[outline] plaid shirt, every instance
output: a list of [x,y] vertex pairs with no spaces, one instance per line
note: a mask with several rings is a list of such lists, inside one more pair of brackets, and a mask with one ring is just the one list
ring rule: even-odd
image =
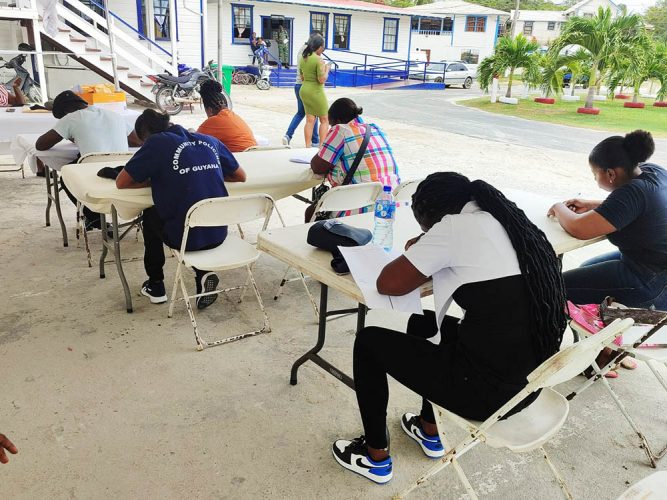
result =
[[342,184],[353,163],[364,137],[367,125],[371,127],[371,136],[365,153],[351,181],[352,184],[367,182],[378,182],[395,188],[400,182],[397,166],[390,146],[385,135],[376,124],[366,125],[360,117],[347,124],[335,125],[330,130],[319,151],[318,156],[334,166],[326,178],[333,187]]

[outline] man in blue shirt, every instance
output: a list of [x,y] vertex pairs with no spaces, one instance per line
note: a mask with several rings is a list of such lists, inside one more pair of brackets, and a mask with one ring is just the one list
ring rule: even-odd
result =
[[[149,298],[152,303],[165,303],[167,299],[164,283],[163,267],[165,262],[163,243],[174,249],[180,249],[186,214],[193,205],[204,199],[229,196],[224,182],[245,182],[245,173],[229,150],[218,140],[209,136],[189,132],[181,126],[169,124],[169,116],[147,109],[137,120],[135,127],[138,136],[145,141],[143,146],[126,165],[115,181],[119,189],[151,186],[155,206],[144,211],[142,224],[144,235],[144,266],[149,279],[143,284],[141,293]],[[227,235],[227,226],[217,227],[199,227],[190,229],[186,246],[187,251],[211,249],[223,243]],[[196,269],[196,293],[215,291],[219,280],[215,274]],[[217,298],[217,294],[197,298],[197,308],[202,309],[213,303]]]

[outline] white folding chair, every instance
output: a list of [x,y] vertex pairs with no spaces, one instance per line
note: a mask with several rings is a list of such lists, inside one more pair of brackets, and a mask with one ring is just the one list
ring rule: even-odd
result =
[[667,471],[658,471],[641,480],[633,485],[617,498],[617,500],[664,500],[667,489]]
[[[398,496],[403,497],[451,463],[471,499],[478,498],[462,468],[458,462],[458,458],[481,442],[495,448],[506,448],[515,453],[522,453],[540,449],[548,465],[567,498],[572,498],[562,477],[548,456],[543,446],[561,427],[566,420],[569,410],[569,401],[552,387],[572,379],[593,363],[600,350],[633,324],[633,319],[624,319],[615,321],[596,335],[571,345],[555,354],[539,366],[527,377],[528,385],[484,422],[472,421],[461,417],[433,403],[437,426],[443,445],[449,451],[425,474]],[[466,431],[467,435],[457,446],[451,447],[447,444],[443,428],[446,419]],[[500,420],[525,398],[541,389],[540,395],[529,406],[505,419]]]
[[[111,162],[116,161],[124,165],[135,154],[131,152],[110,152],[106,153],[100,152],[93,152],[81,156],[76,163],[83,164],[97,162]],[[77,201],[77,216],[76,237],[78,241],[83,234],[84,243],[87,256],[88,267],[92,267],[92,260],[87,231],[85,224],[82,223],[83,217],[83,204],[79,201]],[[139,227],[137,229],[137,234],[138,236]]]
[[[229,234],[222,245],[209,250],[185,251],[189,230],[196,227],[213,227],[238,224],[264,218],[262,230],[266,229],[275,206],[273,199],[265,194],[248,195],[205,199],[192,206],[186,216],[183,237],[180,250],[173,252],[178,261],[169,307],[168,317],[172,318],[179,283],[182,295],[178,300],[184,300],[193,328],[198,350],[227,343],[271,331],[269,320],[252,272],[252,266],[261,254],[255,246],[233,234]],[[262,327],[253,331],[210,342],[203,340],[200,336],[191,301],[199,297],[241,289],[240,304],[249,282],[251,284],[264,318]],[[222,271],[245,267],[248,275],[245,284],[218,290],[189,295],[183,277],[183,267],[189,267],[211,272]]]
[[[369,183],[351,184],[343,186],[338,186],[331,189],[324,194],[317,203],[310,222],[314,222],[318,212],[337,212],[360,209],[374,204],[383,188],[382,184],[378,182]],[[284,285],[299,278],[294,278],[288,279],[287,277],[291,267],[288,267],[273,300],[278,300],[283,291]],[[313,298],[308,290],[308,294],[314,309],[316,316],[319,321],[319,310]],[[305,277],[300,273],[302,281]]]
[[403,182],[397,186],[393,191],[393,195],[396,202],[402,205],[407,205],[411,204],[412,200],[412,196],[415,192],[418,186],[424,179],[417,179]]
[[[664,457],[667,452],[667,445],[658,452],[654,452],[647,439],[645,434],[641,431],[604,375],[613,369],[617,361],[613,360],[604,367],[595,366],[598,372],[598,376],[585,382],[582,386],[573,392],[571,399],[575,396],[580,394],[595,382],[600,379],[624,417],[640,440],[640,447],[644,449],[651,467],[656,468],[656,461]],[[618,352],[627,352],[629,356],[646,364],[654,375],[662,387],[667,391],[667,382],[655,365],[662,365],[667,368],[667,348],[661,347],[642,348],[629,345],[619,347],[613,344],[612,349]],[[573,331],[582,339],[593,335],[573,320],[569,323]]]
[[261,151],[277,150],[286,149],[291,149],[291,145],[261,145],[257,144],[259,145],[248,147],[242,152]]

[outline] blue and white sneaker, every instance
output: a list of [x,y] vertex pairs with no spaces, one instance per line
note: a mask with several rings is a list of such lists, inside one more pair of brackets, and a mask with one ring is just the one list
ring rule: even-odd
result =
[[419,416],[411,413],[405,413],[401,419],[401,426],[405,433],[420,445],[425,455],[430,458],[435,459],[443,457],[446,454],[439,435],[433,436],[428,436],[423,430],[420,425]]
[[384,484],[390,481],[393,476],[391,456],[380,462],[373,461],[368,455],[367,448],[364,435],[351,441],[342,439],[335,441],[332,447],[334,457],[341,466],[349,470],[367,478],[376,483],[380,484]]

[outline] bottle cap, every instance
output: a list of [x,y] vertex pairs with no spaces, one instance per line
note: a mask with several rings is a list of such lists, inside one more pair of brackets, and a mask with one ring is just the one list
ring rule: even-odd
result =
[[386,192],[391,192],[392,190],[391,186],[386,185],[384,186],[383,187],[383,191]]

